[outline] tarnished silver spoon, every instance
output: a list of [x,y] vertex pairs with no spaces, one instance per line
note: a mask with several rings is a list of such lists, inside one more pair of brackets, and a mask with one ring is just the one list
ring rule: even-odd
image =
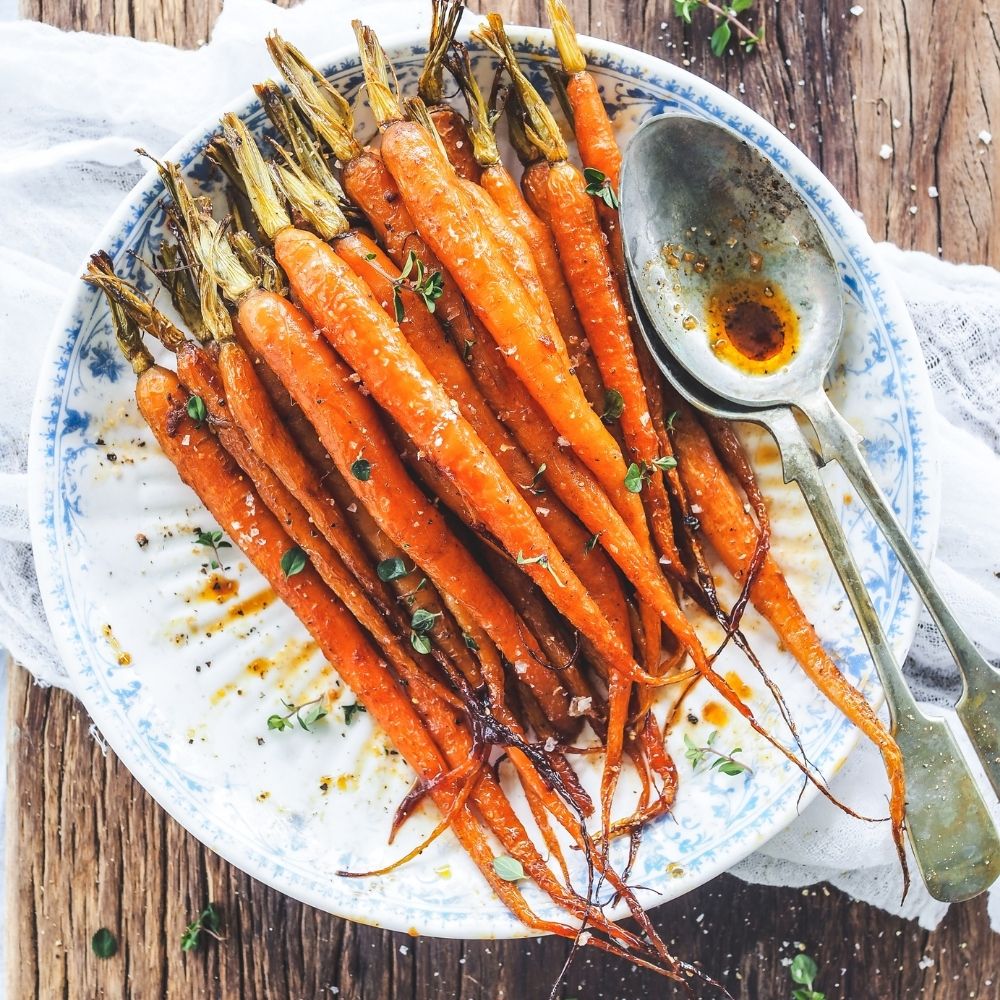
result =
[[637,320],[651,351],[670,382],[695,406],[722,417],[760,423],[773,434],[781,450],[785,480],[799,484],[857,616],[885,691],[893,731],[904,757],[908,790],[907,824],[914,855],[931,895],[943,900],[967,899],[989,887],[1000,873],[1000,842],[984,801],[947,725],[923,715],[906,685],[818,471],[818,462],[790,407],[801,409],[814,425],[826,458],[840,461],[879,522],[956,654],[966,687],[957,711],[996,789],[1000,790],[1000,763],[997,758],[1000,679],[958,627],[866,467],[855,434],[830,403],[821,385],[839,346],[843,323],[843,294],[835,264],[809,210],[777,169],[735,134],[709,122],[682,115],[664,115],[645,122],[626,149],[621,182],[621,221]]

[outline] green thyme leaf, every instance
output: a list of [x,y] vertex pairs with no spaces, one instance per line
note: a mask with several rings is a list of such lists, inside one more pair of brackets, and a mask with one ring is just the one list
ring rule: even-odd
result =
[[376,259],[377,254],[373,253],[369,253],[364,256],[365,261],[370,261]]
[[422,608],[419,608],[412,614],[411,627],[415,633],[422,635],[428,635],[432,630],[436,620],[442,613],[434,613]]
[[609,207],[613,209],[619,209],[619,201],[608,177],[601,171],[592,167],[586,167],[584,171],[584,177],[587,182],[586,193],[600,199]]
[[359,458],[351,464],[350,469],[353,476],[360,481],[365,482],[370,480],[372,467],[370,462],[363,458]]
[[411,631],[410,638],[411,644],[416,651],[422,654],[430,654],[432,647],[431,639],[428,636],[420,634],[415,631]]
[[343,710],[345,719],[345,725],[350,726],[359,712],[367,713],[367,709],[359,702],[356,701],[352,704],[343,706]]
[[674,428],[675,422],[678,416],[678,411],[675,410],[670,413],[667,418],[666,423],[666,429],[671,432]]
[[522,864],[516,859],[506,856],[499,856],[494,858],[492,863],[495,873],[502,879],[509,882],[515,882],[525,878],[525,874]]
[[213,904],[209,903],[207,907],[200,913],[198,917],[187,926],[181,940],[181,950],[187,952],[199,946],[202,932],[206,933],[217,940],[221,940],[219,933],[221,925],[221,918]]
[[621,393],[614,389],[609,389],[605,391],[605,406],[602,415],[602,420],[606,423],[611,423],[619,419],[622,415],[624,411],[625,405],[623,397]]
[[280,564],[283,574],[287,579],[303,571],[308,562],[306,554],[299,546],[293,546],[286,551],[281,558]]
[[112,957],[117,953],[118,947],[117,941],[113,933],[108,928],[101,928],[92,936],[92,951],[100,958],[106,959]]
[[196,422],[196,426],[200,427],[207,417],[207,409],[201,396],[197,395],[191,395],[188,400],[186,406],[186,411],[189,417]]
[[667,471],[677,467],[677,460],[672,456],[653,458],[652,465],[661,471]]
[[281,732],[287,729],[293,729],[295,720],[305,732],[312,732],[312,727],[328,714],[323,695],[299,705],[295,705],[282,699],[282,703],[288,711],[286,715],[274,714],[268,717],[267,724],[269,730]]
[[293,726],[286,717],[276,714],[272,714],[267,721],[268,730],[282,731]]
[[390,557],[379,562],[377,566],[377,575],[384,582],[388,582],[405,576],[410,572],[406,569],[404,561],[401,557]]
[[208,532],[201,530],[197,530],[195,540],[196,544],[211,548],[214,557],[210,562],[210,568],[214,570],[220,568],[221,564],[221,558],[220,549],[232,547],[230,542],[224,540],[222,530],[216,529]]
[[803,953],[799,953],[793,959],[789,968],[789,973],[794,983],[805,985],[810,990],[818,973],[817,964],[811,957]]
[[393,301],[395,320],[397,325],[402,323],[405,318],[405,311],[403,302],[398,287],[395,287],[393,291]]
[[328,715],[328,712],[320,700],[303,711],[300,709],[297,715],[297,719],[300,726],[304,731],[309,732],[313,730],[310,728],[323,718]]
[[722,56],[725,52],[731,38],[732,31],[728,20],[722,20],[716,26],[711,36],[710,43],[711,49],[714,55],[718,56]]
[[415,265],[419,265],[419,262],[414,251],[410,250],[405,261],[402,269],[400,273],[400,278],[405,279],[409,276]]
[[636,493],[641,492],[644,481],[644,472],[641,466],[636,463],[631,463],[628,467],[624,481],[624,486],[629,492]]
[[466,646],[471,650],[476,651],[480,648],[475,638],[468,633],[463,632],[462,636]]

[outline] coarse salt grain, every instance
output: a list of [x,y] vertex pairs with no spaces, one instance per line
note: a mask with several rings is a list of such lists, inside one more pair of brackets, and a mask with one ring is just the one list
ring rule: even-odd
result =
[[588,696],[577,696],[572,699],[568,710],[570,716],[578,717],[589,711],[592,705],[592,697]]
[[544,747],[545,751],[550,753],[554,751],[558,745],[557,741],[554,737],[550,736],[545,740]]
[[928,187],[927,191],[929,198],[937,198],[939,195],[938,187],[932,185]]
[[918,207],[916,205],[912,205],[907,209],[911,215],[915,215],[918,211]]
[[985,129],[979,132],[978,137],[981,142],[986,145],[990,144],[992,140],[992,136],[990,132]]
[[864,7],[860,5],[855,5],[850,8],[850,13],[856,17],[860,16],[864,11]]
[[890,159],[893,153],[893,150],[891,146],[887,144],[883,144],[879,151],[879,155],[881,159],[886,160]]

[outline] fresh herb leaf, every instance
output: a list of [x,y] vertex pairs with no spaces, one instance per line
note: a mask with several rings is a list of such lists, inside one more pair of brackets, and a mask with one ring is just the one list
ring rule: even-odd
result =
[[592,535],[585,544],[585,552],[588,553],[592,552],[599,542],[600,535],[604,533],[604,529]]
[[367,709],[359,701],[352,704],[343,706],[345,725],[350,726],[356,715],[360,712],[367,713]]
[[202,931],[217,940],[222,940],[219,932],[221,925],[221,918],[213,904],[209,903],[196,919],[187,926],[181,940],[181,950],[187,952],[199,946]]
[[440,271],[436,271],[424,279],[420,285],[416,289],[429,312],[434,313],[436,309],[436,303],[443,293],[443,277]]
[[584,177],[587,182],[586,193],[600,199],[609,207],[613,209],[619,209],[619,199],[608,177],[601,171],[592,167],[586,167],[584,171]]
[[677,460],[672,456],[666,456],[653,459],[652,464],[655,468],[661,471],[667,471],[677,467]]
[[365,255],[364,258],[366,261],[370,261],[376,259],[376,254],[372,252]]
[[224,540],[223,533],[220,529],[216,529],[208,532],[201,530],[196,531],[195,543],[209,548],[212,550],[214,558],[210,561],[210,569],[220,569],[221,563],[220,549],[232,547],[229,541]]
[[611,423],[617,420],[622,416],[625,406],[624,400],[622,394],[618,391],[614,389],[609,389],[605,391],[605,407],[602,416],[602,420],[606,423]]
[[415,266],[419,264],[419,262],[414,251],[410,250],[405,261],[400,273],[400,279],[407,279]]
[[395,319],[397,325],[402,323],[405,318],[405,310],[398,286],[393,289],[393,303]]
[[388,582],[405,576],[410,572],[406,569],[404,561],[401,557],[390,557],[379,562],[377,566],[377,576],[384,582]]
[[363,458],[359,458],[351,464],[350,469],[353,476],[360,481],[365,482],[371,479],[371,463],[367,460]]
[[443,274],[439,271],[428,274],[424,265],[412,249],[408,254],[399,276],[394,282],[394,309],[397,323],[402,322],[405,313],[400,293],[400,287],[407,286],[421,298],[429,312],[434,313],[437,301],[443,293]]
[[282,704],[289,711],[284,715],[276,714],[269,716],[267,723],[268,729],[279,732],[289,729],[293,729],[295,720],[304,731],[311,732],[314,725],[329,714],[324,703],[324,697],[321,696],[298,705],[282,700]]
[[729,48],[734,32],[740,36],[739,44],[747,53],[764,42],[764,30],[763,25],[756,32],[740,19],[739,15],[753,7],[754,0],[732,0],[728,3],[711,0],[674,0],[674,13],[686,23],[692,24],[692,13],[702,6],[716,15],[714,30],[710,39],[711,51],[717,56],[723,56]]
[[299,546],[293,546],[286,551],[281,558],[280,564],[283,574],[287,579],[303,571],[308,562],[306,554]]
[[195,422],[197,427],[201,426],[207,418],[207,409],[201,396],[197,395],[191,395],[188,400],[186,406],[186,411],[189,417]]
[[106,959],[112,957],[117,953],[118,947],[117,941],[113,933],[108,928],[101,928],[92,936],[92,950],[98,957]]
[[437,618],[442,616],[441,612],[436,613],[430,612],[423,608],[418,608],[413,614],[411,620],[411,627],[413,631],[420,635],[427,635],[432,631],[435,622]]
[[727,47],[731,39],[732,31],[728,20],[721,20],[716,26],[710,38],[710,44],[713,55],[720,56],[724,55]]
[[793,959],[789,968],[789,974],[794,982],[811,989],[818,972],[817,964],[811,957],[803,953],[798,953]]
[[628,467],[624,481],[624,486],[629,492],[636,493],[640,493],[644,483],[645,475],[643,467],[636,463],[631,463]]
[[683,736],[685,747],[685,757],[695,770],[711,756],[716,758],[709,767],[709,770],[715,769],[728,776],[737,776],[744,773],[752,774],[751,768],[743,762],[735,759],[736,754],[742,752],[742,747],[735,747],[731,752],[727,754],[715,749],[714,744],[719,734],[717,730],[711,733],[707,739],[705,746],[698,746],[686,732]]
[[678,411],[675,410],[670,413],[667,418],[666,423],[666,429],[669,431],[673,431],[675,422],[678,416]]
[[463,632],[462,636],[466,646],[471,650],[476,651],[480,648],[475,638],[468,633]]
[[420,634],[415,631],[411,631],[410,638],[411,644],[416,651],[422,654],[430,654],[432,647],[431,639],[428,636]]
[[502,879],[509,882],[515,882],[525,878],[525,874],[522,864],[516,859],[506,856],[499,856],[494,858],[492,863],[495,873]]

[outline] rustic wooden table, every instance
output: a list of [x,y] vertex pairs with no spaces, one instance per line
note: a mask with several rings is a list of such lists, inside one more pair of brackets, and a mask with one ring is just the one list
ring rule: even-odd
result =
[[[15,668],[10,683],[8,994],[13,999],[253,1000],[339,996],[345,1000],[495,1000],[544,996],[567,952],[562,941],[480,942],[417,940],[339,920],[270,891],[202,847],[153,802],[111,754],[104,755],[89,734],[88,715],[70,695],[34,687],[25,671]],[[816,161],[864,217],[873,236],[961,261],[1000,264],[1000,199],[993,193],[998,154],[978,133],[1000,130],[1000,0],[860,0],[868,8],[855,15],[847,0],[756,0],[767,12],[768,43],[757,55],[717,60],[709,54],[705,21],[685,30],[673,13],[671,0],[576,0],[571,3],[579,30],[618,41],[683,64],[736,95],[779,126]],[[1000,936],[990,933],[983,899],[954,908],[934,934],[820,886],[803,891],[749,886],[725,875],[709,885],[655,911],[656,923],[678,954],[703,963],[737,995],[755,1000],[782,1000],[792,994],[786,963],[800,941],[821,965],[819,985],[829,998],[985,999],[1000,996]],[[181,45],[197,44],[208,36],[220,0],[22,0],[24,14],[64,27],[135,35]],[[619,963],[592,957],[576,963],[565,996],[633,1000],[678,995],[668,986]],[[185,955],[178,946],[183,927],[210,898],[223,912],[225,941]],[[543,20],[540,0],[499,0],[470,6],[499,9],[511,22],[535,24]],[[103,925],[114,930],[121,945],[117,958],[102,962],[91,954],[90,936]],[[358,7],[342,0],[331,5],[331,16],[353,17]],[[883,143],[894,147],[891,159],[878,156]]]

